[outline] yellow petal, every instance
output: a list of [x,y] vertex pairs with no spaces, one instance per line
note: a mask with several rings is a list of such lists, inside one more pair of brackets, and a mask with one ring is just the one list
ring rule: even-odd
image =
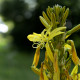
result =
[[40,80],[44,80],[43,69],[43,63],[41,63],[40,75]]
[[44,70],[43,74],[44,76],[44,80],[49,80]]
[[34,33],[27,36],[27,38],[31,41],[36,42],[40,41],[41,37],[41,34]]
[[40,54],[40,47],[36,48],[36,53],[35,51],[34,59],[32,65],[36,67],[38,65]]
[[80,77],[80,73],[78,73],[78,77]]
[[59,32],[52,34],[51,33],[48,39],[50,40],[54,38],[54,37],[64,33],[64,32],[59,31]]
[[53,62],[54,56],[53,58],[53,54],[49,46],[48,41],[46,44],[46,48],[47,54],[51,61]]
[[66,44],[64,45],[65,49],[72,49],[72,47],[68,44]]
[[40,69],[36,68],[35,66],[31,66],[31,68],[36,74],[40,75]]
[[55,29],[50,33],[49,37],[49,41],[50,40],[54,37],[58,35],[65,33],[60,31],[63,30],[67,29],[65,28],[67,27],[60,27]]
[[78,73],[78,80],[80,80],[80,73]]
[[79,64],[80,66],[80,60],[78,56],[77,55],[76,48],[75,50],[74,42],[71,40],[66,41],[71,44],[72,49],[70,50],[69,54],[72,54],[72,59],[75,65]]
[[78,69],[78,65],[76,65],[73,69],[71,73],[71,74],[73,77],[76,73],[77,75]]
[[70,33],[70,35],[66,35],[66,39],[71,35]]
[[67,28],[65,27],[57,27],[59,28],[55,28],[51,33],[51,34],[54,33],[59,32],[57,31],[65,30]]

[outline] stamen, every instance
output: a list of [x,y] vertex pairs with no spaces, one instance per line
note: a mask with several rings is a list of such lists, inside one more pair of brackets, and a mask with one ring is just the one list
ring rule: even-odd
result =
[[45,45],[45,42],[42,42],[41,45],[41,47],[39,48],[43,49]]
[[34,42],[32,46],[34,48],[38,48],[40,45],[40,43],[38,42]]

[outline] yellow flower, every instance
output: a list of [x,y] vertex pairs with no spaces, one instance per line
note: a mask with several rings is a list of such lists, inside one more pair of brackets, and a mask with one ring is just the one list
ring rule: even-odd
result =
[[[63,27],[55,28],[53,31],[51,26],[49,29],[44,29],[41,33],[41,34],[34,33],[27,36],[28,39],[34,43],[33,46],[33,48],[36,48],[40,46],[41,48],[45,47],[45,43],[49,41],[55,37],[55,36],[65,33],[60,30],[65,30],[66,28],[67,27]],[[52,30],[52,31],[51,32],[51,30]],[[35,45],[36,45],[36,46],[35,47]]]
[[[43,10],[42,15],[43,16],[39,16],[41,22],[45,27],[45,29],[39,34],[34,32],[34,33],[27,36],[28,39],[33,42],[32,48],[36,48],[36,53],[35,51],[34,59],[32,65],[32,67],[31,67],[34,72],[40,76],[40,80],[61,80],[59,79],[64,80],[80,80],[80,73],[76,73],[78,72],[78,64],[80,67],[80,60],[78,56],[77,55],[74,43],[72,40],[68,40],[65,44],[65,39],[67,39],[71,34],[80,29],[80,24],[71,29],[72,30],[66,31],[66,26],[65,28],[66,23],[66,19],[68,15],[69,11],[69,8],[65,9],[65,5],[64,7],[58,6],[60,5],[56,5],[52,7],[52,8],[48,6],[47,10],[46,11],[45,13]],[[41,66],[38,70],[37,66],[39,61],[40,55],[40,48],[41,50],[44,46],[46,48],[44,61],[42,63],[41,61]],[[75,66],[72,71],[71,74],[70,76],[68,71],[71,65],[70,66],[71,62],[71,58],[73,62],[74,62]],[[69,55],[68,57],[68,53],[69,51]],[[64,46],[64,50],[63,48]]]
[[[80,67],[80,60],[78,56],[77,55],[76,48],[75,50],[74,42],[72,40],[68,40],[67,43],[69,43],[64,46],[67,48],[68,48],[69,53],[71,56],[72,60],[76,66],[78,64]],[[68,45],[69,44],[71,45]]]

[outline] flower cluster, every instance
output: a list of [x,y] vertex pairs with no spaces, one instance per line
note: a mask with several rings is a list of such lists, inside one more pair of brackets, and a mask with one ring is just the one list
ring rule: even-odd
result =
[[[40,76],[40,80],[80,80],[80,73],[76,73],[78,72],[78,66],[80,66],[80,60],[77,55],[74,43],[72,40],[66,40],[71,34],[80,29],[80,24],[76,26],[72,29],[68,31],[66,31],[66,18],[68,17],[69,9],[70,8],[65,9],[65,5],[64,7],[58,6],[60,5],[56,5],[52,7],[49,7],[49,5],[46,11],[46,14],[43,10],[42,15],[44,15],[39,17],[41,22],[45,27],[45,29],[39,34],[34,32],[34,33],[27,36],[28,39],[33,42],[33,43],[32,47],[37,49],[35,53],[33,62],[31,67],[34,72]],[[40,55],[40,49],[43,49],[44,48],[46,49],[44,55],[45,53],[45,58],[43,62],[41,62],[41,66],[38,70],[37,66],[39,61]],[[75,66],[72,71],[70,75],[69,73],[69,70],[71,66],[71,62],[72,60],[75,65]]]

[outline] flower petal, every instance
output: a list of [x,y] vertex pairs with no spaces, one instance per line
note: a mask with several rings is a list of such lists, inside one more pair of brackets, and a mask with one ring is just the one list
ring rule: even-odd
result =
[[46,44],[46,48],[47,54],[51,61],[53,62],[54,59],[53,54],[49,46],[48,41]]
[[71,40],[66,41],[71,44],[72,48],[73,49],[69,50],[69,54],[72,54],[72,59],[75,65],[76,63],[76,65],[79,64],[80,66],[80,60],[78,56],[77,55],[76,48],[75,50],[74,42]]
[[44,80],[49,80],[44,70],[43,74],[44,76]]
[[40,80],[44,80],[43,69],[43,63],[41,63],[40,75]]
[[27,38],[31,41],[35,42],[39,42],[41,38],[41,34],[34,33],[27,36]]
[[78,80],[80,80],[80,73],[78,73]]
[[69,44],[65,44],[64,47],[66,49],[72,49],[72,48]]
[[73,77],[76,73],[77,75],[78,69],[78,65],[76,65],[73,69],[71,73],[71,74]]
[[63,30],[67,29],[65,28],[67,27],[60,27],[55,29],[50,33],[49,37],[49,41],[50,40],[54,37],[58,35],[65,33],[60,31]]
[[36,67],[38,65],[40,54],[40,47],[36,48],[36,53],[35,51],[34,59],[32,65]]
[[40,75],[40,69],[36,68],[35,66],[31,66],[31,68],[36,74]]

